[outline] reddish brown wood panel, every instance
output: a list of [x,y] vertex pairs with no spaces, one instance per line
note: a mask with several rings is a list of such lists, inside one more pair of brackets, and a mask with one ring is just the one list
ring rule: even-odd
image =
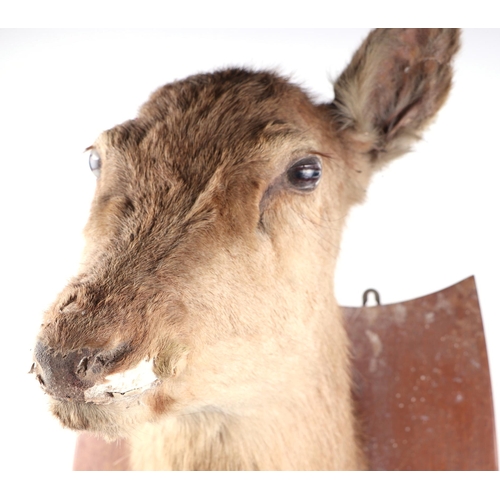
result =
[[489,369],[480,310],[474,278],[471,277],[447,289],[412,301],[383,306],[359,308],[343,308],[345,324],[353,343],[355,392],[363,427],[367,455],[372,469],[377,470],[498,470],[493,408]]
[[128,459],[129,453],[126,441],[123,440],[110,443],[89,433],[83,432],[78,437],[74,457],[73,470],[78,471],[121,471],[128,470],[129,466]]

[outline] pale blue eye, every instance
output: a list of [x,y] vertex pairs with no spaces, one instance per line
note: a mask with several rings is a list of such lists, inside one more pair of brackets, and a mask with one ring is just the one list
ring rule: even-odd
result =
[[98,177],[99,177],[101,169],[101,159],[99,155],[96,150],[92,149],[90,153],[89,160],[89,165],[91,170],[97,178]]
[[289,169],[287,173],[288,180],[292,187],[298,190],[305,191],[311,191],[318,185],[322,172],[321,163],[317,157],[307,157],[293,164]]

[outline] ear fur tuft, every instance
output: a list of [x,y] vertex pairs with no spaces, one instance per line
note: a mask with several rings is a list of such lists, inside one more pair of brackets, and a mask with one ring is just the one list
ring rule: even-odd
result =
[[379,167],[396,157],[407,152],[414,141],[420,138],[421,133],[444,103],[451,87],[452,74],[451,61],[459,47],[459,29],[379,29],[372,31],[355,54],[351,62],[334,84],[335,96],[332,106],[335,121],[340,128],[350,134],[352,139],[365,144],[372,167]]

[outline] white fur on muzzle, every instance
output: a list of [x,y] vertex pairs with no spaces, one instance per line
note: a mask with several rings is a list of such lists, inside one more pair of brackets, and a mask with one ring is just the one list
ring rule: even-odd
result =
[[122,398],[136,396],[141,394],[156,385],[158,381],[158,377],[153,373],[153,360],[143,360],[134,368],[107,376],[104,383],[95,385],[84,392],[84,397],[86,402],[101,404],[112,403],[115,398]]

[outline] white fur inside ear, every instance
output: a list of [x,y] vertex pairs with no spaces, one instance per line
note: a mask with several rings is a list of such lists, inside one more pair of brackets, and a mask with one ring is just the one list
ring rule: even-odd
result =
[[158,379],[153,370],[153,360],[143,360],[134,368],[118,373],[113,374],[106,377],[106,382],[101,384],[96,385],[86,390],[84,394],[85,400],[91,402],[96,402],[100,401],[104,398],[107,400],[114,396],[121,396],[130,395],[143,392],[151,387]]

